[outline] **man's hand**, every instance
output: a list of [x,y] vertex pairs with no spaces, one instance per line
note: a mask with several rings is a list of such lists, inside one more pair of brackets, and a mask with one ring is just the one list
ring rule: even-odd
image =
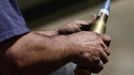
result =
[[96,19],[96,15],[93,15],[91,19],[89,21],[85,21],[77,20],[62,26],[62,27],[58,29],[58,34],[69,34],[81,31],[89,31],[91,25]]
[[[87,21],[82,21],[78,20],[63,26],[64,27],[59,28],[56,33],[58,34],[56,35],[69,35],[69,37],[71,33],[72,34],[71,36],[76,40],[74,41],[79,42],[81,43],[82,40],[87,40],[91,40],[91,36],[93,38],[94,36],[92,35],[96,35],[96,37],[101,37],[97,39],[96,38],[94,38],[93,43],[89,44],[89,43],[86,44],[90,46],[87,47],[92,47],[94,48],[101,49],[100,55],[101,55],[100,59],[98,56],[97,59],[98,57],[99,59],[98,64],[97,64],[92,61],[92,63],[95,65],[90,64],[93,66],[98,65],[98,67],[91,67],[90,65],[90,68],[89,67],[87,68],[90,69],[92,70],[92,72],[96,73],[101,71],[103,69],[103,65],[108,62],[108,57],[110,53],[108,49],[110,42],[110,37],[106,35],[96,34],[98,33],[91,33],[91,31],[89,35],[86,35],[87,36],[89,36],[89,38],[82,38],[80,42],[80,39],[76,39],[73,33],[79,32],[82,31],[89,31],[90,27],[90,26],[96,19],[96,15],[94,15],[91,20]],[[80,37],[82,33],[85,33],[83,32],[78,34],[77,33],[77,37]],[[100,42],[104,44],[100,45],[102,44],[98,45],[97,44],[96,42],[100,43],[98,42]],[[83,48],[85,48],[84,45],[85,43],[80,44],[83,45]],[[92,52],[97,52],[92,49],[91,50],[91,51]],[[97,58],[95,56],[93,56],[93,59]],[[102,41],[100,40],[98,41],[98,39],[103,39],[102,40]],[[103,51],[103,47],[105,52],[101,52]],[[85,37],[85,35],[84,34],[83,37]],[[90,58],[92,59],[92,55]],[[87,66],[85,67],[84,68],[88,67]],[[55,33],[54,31],[53,33]],[[88,41],[90,42],[92,41]],[[78,50],[77,52],[79,52]],[[79,58],[78,60],[80,60]],[[73,43],[73,40],[72,41]],[[92,45],[93,44],[95,45]],[[74,47],[75,49],[75,46]]]
[[[56,31],[38,32],[30,32],[25,34],[11,39],[5,42],[0,44],[1,52],[0,61],[6,61],[2,63],[1,62],[0,66],[4,68],[1,68],[5,74],[6,75],[40,75],[45,75],[54,71],[58,69],[66,64],[70,62],[73,62],[84,67],[88,69],[92,69],[92,72],[98,72],[102,70],[104,64],[107,63],[108,59],[108,55],[110,54],[108,46],[110,42],[110,38],[108,36],[99,34],[92,32],[86,32],[90,26],[89,25],[96,19],[94,19],[90,22],[78,21],[74,23],[67,25],[68,26],[64,28],[60,28],[60,29]],[[7,64],[9,65],[4,65]]]
[[43,35],[50,36],[64,35],[67,35],[78,32],[83,31],[89,31],[91,24],[95,21],[97,16],[95,15],[93,15],[91,19],[88,21],[86,21],[76,20],[66,24],[59,28],[55,30],[49,31],[39,31],[37,32]]
[[73,58],[72,61],[77,64],[82,66],[83,67],[87,69],[91,69],[92,71],[92,72],[96,73],[100,72],[103,68],[104,64],[106,64],[108,61],[108,57],[110,54],[109,48],[108,47],[111,40],[109,36],[105,35],[101,35],[93,32],[87,32],[83,31],[81,32],[75,33],[67,36],[69,40],[69,46],[68,46],[70,53]]

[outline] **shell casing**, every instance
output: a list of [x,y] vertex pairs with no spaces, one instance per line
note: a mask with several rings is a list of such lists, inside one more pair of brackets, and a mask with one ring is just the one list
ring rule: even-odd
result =
[[90,31],[97,32],[95,33],[105,34],[106,30],[106,25],[104,21],[102,20],[97,20],[93,25],[92,27],[91,25]]
[[108,15],[102,13],[100,16],[98,16],[96,21],[91,25],[90,30],[91,31],[102,34],[105,34],[106,30],[106,24],[108,17]]

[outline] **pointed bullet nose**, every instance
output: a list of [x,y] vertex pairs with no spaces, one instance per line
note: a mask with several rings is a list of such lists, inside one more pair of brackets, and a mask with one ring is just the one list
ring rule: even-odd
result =
[[111,0],[106,0],[106,1],[103,6],[102,9],[104,9],[110,11],[110,6]]

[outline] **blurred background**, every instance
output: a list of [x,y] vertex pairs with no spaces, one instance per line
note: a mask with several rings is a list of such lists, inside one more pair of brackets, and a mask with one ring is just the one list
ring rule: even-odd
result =
[[[105,69],[100,73],[96,75],[133,75],[134,73],[134,32],[134,0],[112,0],[111,11],[108,23],[107,24],[107,34],[111,36],[112,38],[112,42],[110,47],[111,51],[112,54],[111,54],[109,63],[105,66]],[[19,0],[22,12],[26,20],[29,27],[33,30],[48,30],[55,29],[67,23],[77,19],[82,20],[86,20],[90,19],[91,16],[90,13],[98,13],[102,3],[102,0]]]

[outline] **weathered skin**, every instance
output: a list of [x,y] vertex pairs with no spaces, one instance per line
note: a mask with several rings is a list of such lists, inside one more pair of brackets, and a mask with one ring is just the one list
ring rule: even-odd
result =
[[3,74],[4,75],[46,75],[58,69],[66,64],[70,62],[73,62],[79,65],[81,65],[87,69],[91,69],[97,71],[95,72],[100,72],[103,68],[104,64],[108,62],[108,57],[110,54],[110,52],[108,46],[111,40],[109,36],[105,35],[101,35],[93,32],[85,31],[87,27],[91,27],[89,26],[95,19],[94,17],[90,22],[82,21],[75,21],[77,22],[67,24],[65,27],[62,27],[56,30],[50,31],[42,31],[36,32],[32,31],[30,32],[17,37],[15,37],[9,40],[2,43],[0,43],[0,70]]

